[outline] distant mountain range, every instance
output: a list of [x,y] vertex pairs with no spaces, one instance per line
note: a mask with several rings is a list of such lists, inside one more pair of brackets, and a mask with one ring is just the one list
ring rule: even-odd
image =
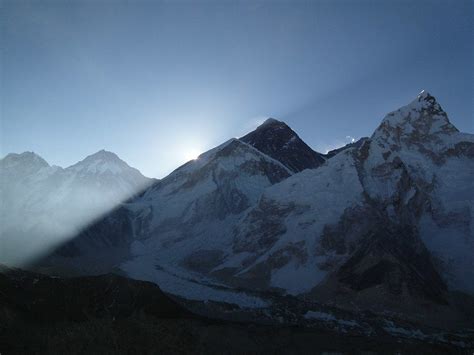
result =
[[12,154],[0,161],[2,192],[6,197],[1,212],[7,228],[3,228],[3,257],[13,259],[21,245],[9,246],[13,236],[20,232],[24,241],[38,238],[36,231],[75,221],[66,230],[71,239],[34,264],[37,270],[66,274],[96,274],[113,271],[132,278],[155,282],[166,292],[191,300],[210,300],[235,304],[248,309],[271,307],[271,294],[291,295],[341,309],[396,313],[410,320],[441,327],[464,326],[473,320],[472,312],[467,312],[474,290],[474,135],[457,131],[433,96],[423,90],[411,103],[387,115],[371,136],[325,154],[315,152],[285,123],[271,119],[240,139],[232,139],[190,161],[159,181],[149,180],[110,153],[102,151],[67,169],[52,167],[34,153]]
[[34,257],[70,237],[74,236],[83,228],[122,202],[138,193],[155,180],[144,177],[137,169],[130,167],[113,153],[102,150],[65,169],[57,166],[51,166],[42,158],[31,151],[20,154],[9,154],[0,161],[0,194],[2,198],[0,209],[0,217],[2,228],[0,242],[0,261],[18,265]]

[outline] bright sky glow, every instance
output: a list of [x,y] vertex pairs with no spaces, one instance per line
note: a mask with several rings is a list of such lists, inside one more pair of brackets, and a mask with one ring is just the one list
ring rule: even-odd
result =
[[322,152],[348,142],[347,135],[355,139],[371,134],[386,113],[409,102],[424,88],[435,95],[456,126],[463,131],[474,132],[473,49],[474,4],[471,0],[371,1],[364,0],[304,1],[213,1],[108,1],[4,0],[2,4],[2,55],[0,157],[12,152],[35,151],[53,165],[68,166],[101,149],[112,151],[148,176],[161,178],[197,154],[234,137],[243,135],[269,116],[285,121],[313,148]]
[[202,152],[197,149],[193,148],[192,148],[188,151],[187,152],[185,156],[185,159],[189,161],[190,160],[194,160],[198,158],[198,157]]

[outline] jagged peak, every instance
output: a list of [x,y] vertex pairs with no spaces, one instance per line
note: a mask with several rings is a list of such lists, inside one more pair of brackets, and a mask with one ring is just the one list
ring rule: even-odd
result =
[[447,115],[440,106],[435,97],[431,95],[427,90],[422,90],[414,100],[407,105],[400,108],[386,115],[381,124],[374,133],[373,137],[377,135],[381,132],[385,132],[384,135],[387,135],[389,131],[398,128],[397,135],[404,134],[411,134],[417,132],[423,135],[442,133],[447,134],[459,131],[450,123]]
[[420,99],[425,99],[429,97],[433,97],[429,92],[424,89],[418,94],[417,98]]
[[429,157],[431,160],[441,161],[437,154],[448,148],[457,138],[455,138],[459,132],[457,128],[451,124],[446,113],[442,109],[436,100],[434,96],[423,90],[412,102],[386,115],[371,137],[371,141],[374,147],[381,147],[385,151],[399,151],[403,149],[415,149]]
[[419,107],[421,103],[423,109],[424,108],[431,106],[437,106],[439,110],[441,108],[436,100],[436,98],[427,91],[425,90],[421,90],[421,92],[417,95],[416,99],[411,102],[410,105]]
[[429,110],[431,114],[445,114],[435,97],[425,90],[422,90],[408,105],[403,106],[396,110],[389,113],[384,119],[391,119],[389,118],[395,116],[398,114],[408,115],[415,111],[416,112],[424,111],[425,110]]

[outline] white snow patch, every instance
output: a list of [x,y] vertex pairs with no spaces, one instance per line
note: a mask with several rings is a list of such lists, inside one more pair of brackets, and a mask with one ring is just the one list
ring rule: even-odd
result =
[[230,289],[218,289],[211,286],[204,285],[190,279],[185,279],[156,268],[155,258],[151,257],[140,257],[122,264],[120,268],[130,277],[135,279],[153,282],[159,286],[164,291],[187,299],[194,300],[206,301],[210,300],[235,304],[245,308],[263,308],[269,306],[268,302],[256,297],[248,295],[246,293],[234,291]]

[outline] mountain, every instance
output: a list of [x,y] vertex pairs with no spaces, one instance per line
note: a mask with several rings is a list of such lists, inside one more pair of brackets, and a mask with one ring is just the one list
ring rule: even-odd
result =
[[472,225],[474,214],[474,135],[460,132],[453,126],[435,98],[423,91],[409,104],[387,115],[371,137],[339,151],[315,169],[305,169],[299,155],[286,155],[283,146],[293,137],[285,124],[271,120],[241,139],[233,139],[189,162],[97,222],[42,261],[42,266],[72,269],[85,274],[116,270],[133,278],[155,282],[167,292],[190,299],[222,301],[248,308],[266,307],[274,298],[256,297],[251,292],[288,294],[345,309],[362,309],[377,312],[395,312],[412,320],[440,325],[439,320],[447,324],[464,324],[472,315],[466,310],[474,291],[474,241]]
[[[55,265],[59,264],[65,267],[73,267],[87,273],[102,271],[118,266],[116,256],[127,251],[127,243],[131,243],[128,250],[129,258],[136,258],[135,262],[129,265],[131,269],[153,268],[156,272],[150,273],[153,277],[168,276],[161,270],[166,269],[172,274],[190,266],[195,266],[203,271],[212,269],[232,247],[232,230],[246,211],[256,204],[264,189],[289,177],[293,173],[281,163],[238,139],[232,139],[202,155],[179,168],[149,188],[140,196],[128,203],[114,213],[99,221],[79,236],[59,249],[49,262]],[[104,244],[107,248],[97,248],[98,242],[105,239],[111,242]],[[126,230],[125,234],[116,232]]]
[[0,217],[2,224],[0,243],[0,260],[16,265],[55,246],[57,242],[70,238],[96,218],[108,212],[123,201],[138,193],[153,181],[145,177],[137,170],[130,167],[111,152],[101,151],[88,157],[82,161],[66,169],[49,165],[45,160],[34,153],[10,154],[0,160],[0,170],[2,203],[0,207]]
[[41,168],[49,167],[49,164],[42,158],[33,152],[25,152],[20,154],[12,153],[0,160],[0,164],[2,176],[2,179],[15,176],[19,177],[31,174],[38,172]]
[[127,185],[133,186],[143,184],[147,179],[136,169],[131,167],[114,153],[108,151],[102,150],[87,157],[83,160],[67,168],[67,170],[75,173],[79,177],[105,176],[108,175],[116,176]]
[[105,211],[116,206],[123,201],[139,193],[146,187],[151,184],[153,180],[145,177],[136,169],[131,167],[112,152],[102,150],[87,157],[83,160],[69,167],[64,170],[64,180],[67,180],[69,195],[64,197],[69,203],[73,202],[82,205],[84,198],[87,198],[88,209],[92,209],[91,214],[95,217],[99,216],[101,211]]
[[240,138],[240,140],[254,147],[265,154],[279,161],[287,167],[293,172],[299,172],[306,169],[314,169],[322,165],[325,161],[324,155],[314,151],[289,127],[285,123],[272,118],[269,118],[255,130]]
[[[331,158],[320,168],[299,173],[265,190],[259,202],[236,227],[233,246],[234,256],[245,253],[246,257],[243,263],[227,271],[226,275],[235,283],[236,279],[246,284],[266,288],[277,287],[294,294],[309,294],[324,301],[342,299],[350,292],[352,297],[345,297],[352,308],[360,301],[359,306],[378,310],[402,308],[411,303],[414,312],[422,310],[414,305],[430,303],[448,304],[446,290],[474,293],[474,275],[473,271],[474,242],[472,226],[474,206],[474,184],[472,178],[474,167],[474,135],[459,132],[450,122],[446,114],[433,96],[423,91],[413,102],[387,115],[371,137],[360,146],[347,149]],[[265,220],[271,220],[275,232],[269,235]]]

